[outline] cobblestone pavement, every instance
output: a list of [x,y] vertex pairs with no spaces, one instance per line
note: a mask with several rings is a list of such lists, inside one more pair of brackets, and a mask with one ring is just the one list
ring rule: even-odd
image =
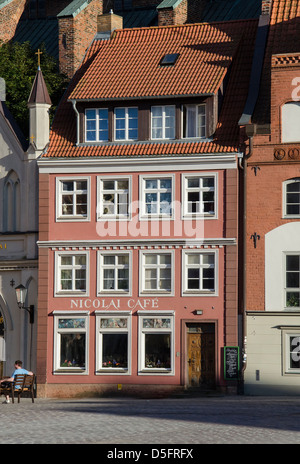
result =
[[21,403],[7,404],[0,404],[1,425],[0,430],[0,444],[103,444],[107,445],[120,444],[162,444],[174,448],[174,445],[203,444],[300,444],[300,397],[266,397],[222,396],[220,397],[152,399],[112,398],[82,399],[36,399],[34,404],[27,398],[21,398]]

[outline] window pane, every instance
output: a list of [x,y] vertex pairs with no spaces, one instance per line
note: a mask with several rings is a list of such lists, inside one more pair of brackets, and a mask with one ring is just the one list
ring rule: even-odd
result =
[[300,192],[300,182],[294,182],[287,184],[287,188],[286,186],[287,192]]
[[160,368],[171,369],[171,334],[145,334],[145,368]]
[[299,256],[295,255],[288,255],[286,258],[286,265],[287,271],[298,271],[300,270],[299,265]]
[[100,327],[103,328],[127,328],[127,319],[125,318],[101,318],[101,322]]
[[61,256],[61,265],[65,266],[70,265],[72,265],[72,256]]
[[106,333],[102,335],[102,367],[107,368],[127,368],[128,364],[127,356],[128,350],[128,338],[127,334],[106,334]]
[[286,305],[288,307],[299,307],[299,302],[300,292],[287,292]]
[[73,181],[66,181],[62,182],[62,190],[65,191],[73,191],[73,183],[74,185]]
[[76,367],[85,368],[85,334],[76,333],[74,334],[61,334],[60,367],[68,367],[66,368]]
[[106,265],[115,264],[115,256],[113,255],[104,255],[103,258],[103,263]]
[[58,324],[58,328],[85,328],[85,319],[83,318],[68,318],[66,319],[59,319]]

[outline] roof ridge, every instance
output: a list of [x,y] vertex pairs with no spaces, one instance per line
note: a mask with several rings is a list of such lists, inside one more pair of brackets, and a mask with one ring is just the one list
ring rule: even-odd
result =
[[222,21],[207,22],[191,23],[180,24],[174,25],[175,24],[170,25],[150,26],[135,27],[129,28],[115,29],[114,32],[115,33],[129,32],[145,30],[147,31],[154,30],[170,29],[181,28],[195,27],[199,26],[204,25],[212,26],[216,24],[221,24],[226,25],[232,23],[254,22],[258,22],[258,18],[251,18],[247,19],[242,19]]

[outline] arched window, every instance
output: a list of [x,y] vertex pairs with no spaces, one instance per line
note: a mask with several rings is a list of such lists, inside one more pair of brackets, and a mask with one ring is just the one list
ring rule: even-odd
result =
[[4,184],[3,201],[3,224],[4,232],[14,232],[20,229],[20,183],[19,179],[17,175],[14,171],[10,171],[6,179]]
[[282,143],[293,142],[300,142],[300,102],[289,102],[282,106]]

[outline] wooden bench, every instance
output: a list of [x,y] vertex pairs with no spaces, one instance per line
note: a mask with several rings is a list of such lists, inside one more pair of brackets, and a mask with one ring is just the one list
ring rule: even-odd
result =
[[34,403],[34,385],[35,375],[16,374],[13,382],[8,382],[6,385],[0,384],[0,393],[6,395],[10,395],[12,398],[12,403],[14,403],[14,398],[16,394],[18,397],[18,403],[20,403],[20,397],[24,394],[30,394],[32,399],[32,403]]

